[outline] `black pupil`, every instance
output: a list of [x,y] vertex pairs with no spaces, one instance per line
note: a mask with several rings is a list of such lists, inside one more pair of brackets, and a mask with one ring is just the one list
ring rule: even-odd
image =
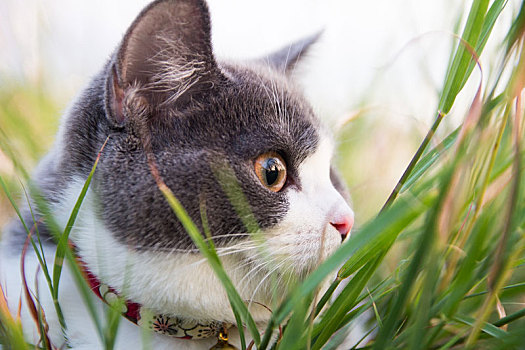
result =
[[278,161],[274,158],[269,158],[266,162],[264,166],[264,168],[266,180],[267,185],[270,186],[274,184],[277,180],[279,175],[279,170],[280,172]]

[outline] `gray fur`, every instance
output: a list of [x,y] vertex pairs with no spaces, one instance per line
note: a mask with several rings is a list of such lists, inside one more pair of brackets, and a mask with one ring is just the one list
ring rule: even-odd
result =
[[[134,21],[114,55],[84,91],[66,116],[60,140],[54,152],[44,159],[36,176],[37,183],[45,197],[51,201],[59,201],[62,192],[73,177],[86,178],[105,140],[109,136],[91,186],[99,203],[99,216],[115,237],[133,249],[194,249],[194,245],[161,194],[150,171],[148,153],[152,155],[163,179],[197,224],[201,226],[200,202],[204,201],[212,235],[219,237],[216,244],[224,245],[247,231],[213,173],[213,167],[225,160],[232,169],[260,227],[267,228],[277,224],[287,212],[286,191],[295,186],[300,188],[297,173],[298,165],[316,149],[320,137],[319,124],[311,108],[282,73],[299,59],[316,38],[310,37],[264,60],[246,65],[217,62],[213,56],[210,37],[210,20],[206,4],[201,0],[160,0],[149,5]],[[289,177],[284,189],[276,193],[270,192],[260,184],[253,170],[254,158],[267,151],[276,151],[286,160]],[[334,174],[338,189],[345,191]],[[13,231],[22,231],[19,224]]]

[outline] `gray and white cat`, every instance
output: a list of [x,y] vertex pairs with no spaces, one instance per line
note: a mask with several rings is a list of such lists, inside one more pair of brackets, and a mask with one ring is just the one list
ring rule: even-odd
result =
[[[152,312],[190,322],[236,324],[227,296],[221,284],[163,197],[151,172],[153,162],[161,178],[179,200],[197,225],[202,229],[201,210],[203,202],[210,230],[225,269],[244,300],[248,301],[255,320],[263,326],[270,316],[268,308],[287,292],[286,279],[267,278],[271,274],[289,273],[301,278],[338,247],[351,230],[354,215],[347,203],[347,192],[331,165],[334,144],[330,135],[320,124],[309,105],[290,81],[289,72],[316,37],[305,39],[259,61],[235,63],[216,61],[212,51],[209,13],[204,0],[158,0],[146,7],[131,25],[113,56],[66,113],[54,148],[41,162],[33,178],[49,203],[59,225],[64,228],[99,151],[106,140],[95,175],[70,236],[78,255],[92,275],[116,293]],[[61,279],[59,300],[66,319],[68,345],[76,349],[95,349],[103,347],[71,275],[66,268]],[[0,258],[0,281],[14,313],[21,290],[19,267],[21,245],[27,236],[20,223],[12,223],[4,236]],[[247,230],[216,175],[215,164],[225,164],[231,169],[264,238],[264,254]],[[50,341],[59,348],[65,341],[45,282],[33,253],[26,256],[26,271],[29,287],[39,286],[39,300],[48,319]],[[218,340],[213,337],[196,340],[180,339],[154,332],[150,342],[154,349],[207,349]],[[117,349],[141,349],[142,332],[138,325],[122,320],[115,345]],[[28,341],[38,342],[38,332],[24,304],[21,312]],[[48,262],[53,261],[55,246],[41,220],[38,229],[43,238]],[[239,344],[233,326],[229,333],[231,344]],[[27,207],[24,213],[29,228],[34,224]],[[103,302],[96,299],[99,312],[103,313]]]

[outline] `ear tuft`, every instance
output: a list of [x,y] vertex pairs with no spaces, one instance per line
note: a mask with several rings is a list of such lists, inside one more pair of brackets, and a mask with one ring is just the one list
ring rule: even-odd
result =
[[210,16],[206,3],[202,0],[159,0],[152,3],[143,10],[134,21],[126,33],[114,58],[107,78],[106,105],[115,123],[121,126],[129,118],[123,105],[128,101],[127,95],[138,91],[146,99],[152,110],[183,103],[193,91],[205,88],[211,84],[203,84],[207,79],[211,79],[217,70],[215,60],[212,53]]

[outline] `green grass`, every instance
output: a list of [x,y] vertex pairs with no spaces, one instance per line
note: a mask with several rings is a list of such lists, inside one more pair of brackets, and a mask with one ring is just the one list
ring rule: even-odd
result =
[[[459,40],[453,49],[436,110],[436,118],[391,194],[385,197],[383,206],[349,239],[311,274],[292,288],[282,303],[272,308],[272,316],[263,333],[258,330],[245,302],[241,298],[223,268],[212,242],[193,224],[176,198],[157,174],[156,180],[166,199],[225,287],[238,324],[245,326],[243,334],[249,331],[258,349],[333,349],[343,340],[345,330],[363,314],[371,319],[364,324],[370,337],[348,347],[379,349],[512,349],[525,347],[525,194],[523,168],[525,157],[522,141],[524,134],[525,42],[525,4],[516,15],[499,52],[501,64],[493,70],[498,73],[488,86],[481,86],[472,97],[472,105],[458,128],[438,142],[434,138],[474,69],[502,9],[506,1],[474,0]],[[13,162],[13,169],[1,172],[2,187],[11,206],[16,210],[16,204],[11,193],[20,193],[17,175],[27,181],[27,170],[47,146],[35,143],[30,131],[15,125],[20,112],[3,110],[1,151]],[[54,229],[60,247],[52,264],[40,258],[52,295],[57,296],[63,258],[73,263],[73,255],[65,243],[86,191],[79,196],[65,232]],[[100,319],[94,311],[93,300],[78,269],[72,268],[103,342],[108,349],[112,349],[120,318],[110,307],[105,319]],[[219,167],[216,172],[232,202],[256,240],[261,240],[247,203],[227,168]],[[0,298],[0,342],[16,349],[33,347],[24,342],[17,317],[6,312],[4,299]],[[324,295],[318,295],[319,287],[327,275],[335,271],[338,276]],[[41,254],[36,232],[30,235],[33,250]],[[341,145],[342,163],[352,145]],[[280,327],[284,328],[275,345],[270,341]],[[352,127],[343,130],[342,137],[352,137]],[[45,335],[37,345],[46,349]],[[243,348],[249,346],[242,336]],[[56,307],[59,314],[60,306],[57,300]],[[35,311],[40,309],[35,300]]]

